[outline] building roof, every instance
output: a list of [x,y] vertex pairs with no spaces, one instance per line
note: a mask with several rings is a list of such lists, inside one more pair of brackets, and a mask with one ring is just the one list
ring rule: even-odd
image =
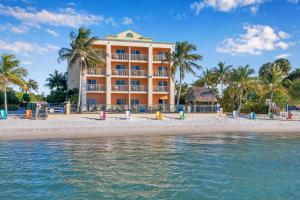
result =
[[206,88],[195,87],[190,89],[189,89],[186,96],[186,102],[217,102],[217,98],[216,97],[210,89]]

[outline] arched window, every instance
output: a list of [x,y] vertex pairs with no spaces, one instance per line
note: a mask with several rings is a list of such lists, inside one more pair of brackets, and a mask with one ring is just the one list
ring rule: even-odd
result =
[[133,33],[130,32],[126,34],[126,37],[129,38],[133,38]]

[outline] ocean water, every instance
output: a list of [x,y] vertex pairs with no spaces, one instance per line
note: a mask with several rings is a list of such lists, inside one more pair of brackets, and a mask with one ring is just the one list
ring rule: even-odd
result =
[[209,136],[170,136],[136,137],[120,137],[65,140],[0,141],[0,200],[13,199],[113,199],[176,199],[180,200],[207,199],[242,200],[240,199],[283,200],[300,199],[300,135],[290,134],[278,134],[262,136],[254,133],[247,134],[217,134]]

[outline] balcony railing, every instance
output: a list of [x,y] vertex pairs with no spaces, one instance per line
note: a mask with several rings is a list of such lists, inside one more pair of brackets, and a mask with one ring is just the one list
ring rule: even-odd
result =
[[105,91],[105,85],[103,84],[87,84],[86,87],[87,91]]
[[157,86],[154,88],[154,92],[168,92],[168,86]]
[[158,70],[154,71],[154,74],[153,75],[157,77],[169,77],[169,74],[167,70]]
[[91,68],[87,70],[87,74],[90,75],[105,75],[105,69],[103,68]]
[[127,85],[112,85],[112,91],[129,91],[129,86]]
[[117,53],[112,53],[112,59],[117,60],[129,60],[129,54]]
[[112,73],[113,75],[120,76],[128,76],[128,70],[126,69],[115,69],[117,70],[113,70]]
[[167,57],[164,55],[153,55],[153,61],[162,61],[166,60]]
[[147,57],[148,59],[147,55],[141,54],[131,54],[130,57],[131,60],[142,61],[147,61]]
[[147,72],[144,70],[131,70],[131,76],[147,76]]
[[132,85],[131,87],[131,91],[136,92],[146,92],[147,90],[147,86],[143,85]]

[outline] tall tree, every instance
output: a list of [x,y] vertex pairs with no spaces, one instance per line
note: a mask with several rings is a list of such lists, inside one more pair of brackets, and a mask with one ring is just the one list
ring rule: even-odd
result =
[[231,90],[236,92],[236,94],[238,105],[237,112],[240,113],[242,107],[243,101],[247,93],[254,88],[254,78],[250,76],[253,74],[254,74],[255,70],[249,67],[251,66],[247,65],[245,66],[241,66],[237,68],[232,70],[230,79],[231,78],[233,90]]
[[58,90],[63,91],[67,89],[67,74],[65,73],[61,73],[56,70],[55,70],[53,74],[49,74],[49,76],[46,80],[47,83],[44,85],[47,86],[52,91],[56,91]]
[[38,88],[39,86],[38,82],[32,79],[29,79],[26,84],[26,87],[29,92],[33,92],[32,91],[38,92]]
[[216,96],[217,90],[217,86],[218,78],[216,74],[215,74],[213,70],[210,70],[206,68],[207,69],[202,72],[202,76],[199,76],[199,79],[192,85],[195,87],[204,87],[210,89]]
[[80,75],[79,82],[79,91],[77,107],[77,112],[81,112],[82,85],[82,77],[84,74],[86,69],[96,67],[96,63],[97,65],[99,63],[104,64],[103,58],[103,54],[94,48],[93,47],[94,42],[98,39],[95,37],[91,37],[91,31],[88,29],[80,27],[78,31],[78,34],[77,34],[73,32],[70,33],[70,38],[71,42],[70,44],[70,48],[61,48],[59,52],[59,56],[58,61],[62,61],[67,60],[70,66],[75,66],[79,64]]
[[23,88],[26,84],[26,80],[25,82],[24,79],[27,75],[27,70],[24,68],[19,66],[20,61],[16,59],[14,55],[4,54],[3,54],[0,61],[0,72],[1,70],[0,77],[0,82],[2,83],[4,95],[4,102],[6,112],[7,110],[7,96],[6,94],[8,85],[11,84],[17,85]]
[[175,48],[175,49],[172,53],[168,53],[167,55],[167,59],[162,62],[168,61],[172,63],[171,71],[173,79],[175,79],[175,75],[179,70],[179,85],[177,97],[177,104],[176,102],[177,108],[179,105],[182,87],[182,82],[185,78],[185,74],[191,73],[192,75],[196,75],[196,71],[194,70],[198,70],[202,67],[196,63],[198,61],[202,59],[202,56],[198,54],[192,52],[197,50],[196,46],[186,41],[182,42],[177,42]]
[[218,81],[218,82],[221,86],[221,97],[223,97],[224,85],[228,80],[228,76],[229,77],[232,66],[230,65],[226,66],[225,62],[219,62],[217,68],[216,66],[213,70],[217,77]]

